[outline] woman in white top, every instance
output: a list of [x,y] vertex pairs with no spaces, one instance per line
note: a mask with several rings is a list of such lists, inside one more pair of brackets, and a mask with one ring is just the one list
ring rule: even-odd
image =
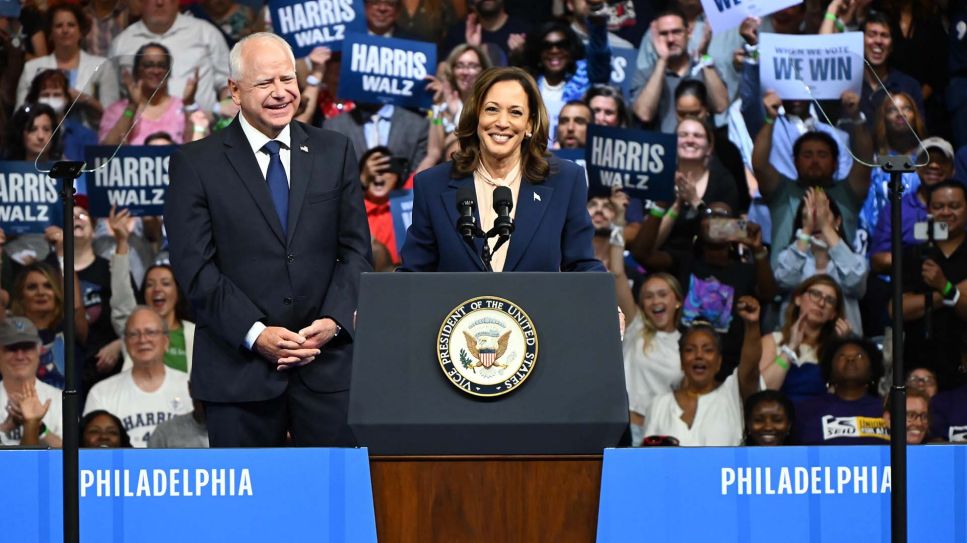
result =
[[645,414],[653,398],[678,387],[683,376],[679,354],[679,342],[681,334],[676,327],[681,317],[683,295],[681,286],[675,277],[666,273],[655,273],[648,276],[641,285],[638,302],[636,306],[626,279],[618,281],[616,273],[618,301],[628,320],[623,342],[623,351],[626,385],[629,402],[632,445],[639,446],[644,436]]
[[681,362],[684,378],[678,390],[666,393],[654,399],[648,409],[645,420],[645,436],[662,435],[675,437],[681,446],[739,446],[743,439],[743,403],[746,398],[760,389],[758,363],[761,356],[761,338],[759,326],[760,307],[755,297],[743,296],[736,302],[737,314],[746,323],[739,365],[723,384],[717,383],[715,376],[722,364],[720,338],[713,328],[705,323],[692,325],[683,335],[680,348]]

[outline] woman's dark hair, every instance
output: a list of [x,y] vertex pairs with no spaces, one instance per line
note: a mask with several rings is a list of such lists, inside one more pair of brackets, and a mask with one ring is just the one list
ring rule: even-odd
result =
[[132,75],[136,78],[141,66],[145,54],[148,49],[161,49],[167,59],[170,71],[173,59],[170,50],[165,46],[156,42],[149,42],[138,48],[134,56],[133,73]]
[[864,337],[851,334],[846,336],[830,338],[824,347],[820,357],[820,366],[825,382],[835,385],[832,379],[833,365],[836,356],[843,347],[853,344],[863,350],[869,360],[870,376],[867,386],[868,393],[873,396],[878,396],[878,383],[884,372],[882,354],[876,344]]
[[120,431],[120,448],[132,448],[130,437],[121,420],[115,415],[105,410],[93,410],[82,417],[80,428],[81,440],[83,444],[83,436],[88,425],[98,416],[105,415],[112,419],[118,427]]
[[794,160],[798,158],[803,144],[810,141],[819,141],[827,145],[833,158],[834,163],[838,165],[839,157],[839,147],[837,142],[832,136],[825,132],[817,130],[812,131],[808,131],[803,134],[794,142],[793,151]]
[[785,412],[790,424],[790,430],[783,445],[788,443],[792,434],[792,429],[795,419],[794,403],[783,393],[776,390],[765,389],[755,393],[748,397],[744,403],[744,417],[746,432],[746,436],[745,445],[756,445],[748,441],[748,432],[751,425],[751,416],[755,407],[763,403],[774,402],[780,404]]
[[[50,118],[52,130],[57,127],[57,115],[51,107],[45,104],[29,103],[20,107],[13,115],[10,121],[6,139],[7,147],[6,160],[26,160],[26,147],[24,143],[24,133],[32,126],[37,118],[45,115]],[[47,156],[52,160],[60,157],[60,135],[58,131],[54,130],[47,148]]]
[[836,336],[835,326],[837,318],[845,318],[845,304],[843,291],[839,284],[830,276],[826,274],[814,274],[797,285],[789,295],[789,303],[784,313],[784,321],[781,329],[783,340],[787,340],[791,337],[792,329],[799,318],[801,309],[795,302],[795,297],[804,296],[809,289],[818,284],[825,285],[835,290],[837,298],[836,315],[824,324],[820,331],[818,349],[817,353],[821,358],[826,351],[829,339]]
[[615,101],[618,118],[618,127],[627,127],[630,121],[630,116],[628,112],[628,108],[624,98],[620,91],[609,85],[603,84],[595,84],[585,93],[584,102],[590,108],[592,99],[598,97],[604,97],[611,98]]
[[172,144],[176,144],[171,134],[165,131],[159,131],[151,134],[147,136],[144,140],[144,145],[149,145],[155,140],[164,140]]
[[150,272],[156,269],[163,269],[169,272],[174,282],[178,298],[175,304],[174,309],[175,317],[178,321],[193,320],[188,300],[178,282],[170,265],[166,264],[154,264],[146,269],[139,294],[139,304],[148,305],[148,301],[145,298],[147,287],[147,279]]
[[460,149],[452,154],[453,162],[451,177],[455,179],[463,178],[473,174],[480,162],[480,143],[477,131],[481,111],[487,93],[494,84],[505,81],[515,81],[520,84],[527,96],[530,123],[532,130],[531,137],[524,137],[521,152],[522,158],[521,171],[523,179],[535,183],[542,183],[550,171],[546,150],[548,138],[549,124],[547,112],[534,79],[523,69],[515,67],[504,67],[487,70],[481,73],[475,82],[473,90],[464,105],[464,110],[455,133],[459,141]]
[[[359,168],[361,172],[364,170],[366,161],[373,155],[378,153],[388,157],[393,157],[393,153],[391,149],[386,146],[378,146],[367,149],[361,156],[359,163]],[[405,182],[408,172],[397,169],[393,170],[392,162],[389,169],[384,171],[384,173],[393,173],[397,175],[397,181],[392,190],[400,189]]]
[[47,15],[45,31],[48,41],[50,41],[54,28],[54,19],[58,12],[69,12],[73,14],[78,24],[81,41],[88,34],[91,28],[91,22],[78,4],[62,3],[49,9]]
[[543,72],[541,57],[544,47],[544,40],[549,33],[559,32],[564,35],[566,43],[564,47],[570,58],[564,70],[568,78],[577,71],[577,61],[585,57],[585,49],[581,40],[571,27],[567,23],[560,21],[550,21],[541,26],[539,30],[528,34],[525,42],[524,51],[525,64],[529,72],[535,77],[540,76]]
[[720,335],[709,322],[702,320],[697,320],[687,327],[681,335],[679,342],[680,351],[683,351],[687,340],[689,336],[695,333],[706,333],[712,336],[717,351],[720,356],[722,353],[722,340]]
[[[796,240],[796,233],[802,228],[803,222],[803,215],[805,204],[805,198],[803,198],[798,205],[794,220],[793,232],[787,245],[794,243]],[[838,204],[831,198],[827,198],[832,216],[841,220],[840,225],[837,229],[837,233],[843,242],[847,242],[846,233],[844,227],[840,210]],[[805,233],[810,235],[812,233]]]
[[677,104],[678,99],[684,96],[692,96],[699,100],[705,109],[709,111],[708,100],[708,94],[707,87],[704,82],[698,79],[689,78],[683,80],[676,86],[674,94],[674,100]]
[[32,80],[27,94],[25,99],[25,103],[36,103],[42,90],[51,83],[60,87],[64,93],[65,99],[70,99],[69,86],[69,82],[67,77],[61,70],[55,69],[47,69],[38,73]]

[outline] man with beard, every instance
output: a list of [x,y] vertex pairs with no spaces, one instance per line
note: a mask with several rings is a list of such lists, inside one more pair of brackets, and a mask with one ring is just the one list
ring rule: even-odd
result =
[[[847,242],[854,239],[857,227],[858,215],[869,189],[871,169],[858,161],[854,161],[846,180],[835,179],[840,150],[835,139],[824,131],[807,131],[796,139],[792,153],[798,178],[794,180],[779,172],[771,160],[774,129],[781,104],[780,96],[769,92],[763,100],[766,111],[766,122],[755,139],[752,161],[761,194],[770,211],[772,222],[772,241],[779,244],[788,242],[793,236],[793,224],[797,208],[808,187],[820,187],[840,208]],[[843,92],[841,103],[842,113],[852,131],[850,142],[853,154],[862,160],[869,160],[873,155],[872,141],[859,112],[859,98],[854,92]],[[771,263],[775,267],[778,251],[772,255]]]
[[605,196],[591,196],[588,201],[587,207],[595,232],[593,240],[593,245],[596,257],[604,264],[608,271],[615,272],[611,263],[622,264],[624,248],[624,238],[621,232],[625,224],[625,213],[629,200],[627,194],[615,188],[610,198]]
[[680,81],[686,78],[698,79],[704,82],[707,88],[709,107],[715,113],[720,113],[728,107],[728,91],[710,57],[697,63],[688,52],[689,32],[685,15],[676,9],[668,9],[661,13],[652,24],[651,39],[658,59],[653,66],[636,71],[630,85],[631,93],[634,97],[633,110],[638,119],[647,125],[651,125],[665,133],[673,133],[677,125],[677,117],[674,105],[674,92]]
[[570,101],[563,106],[559,115],[557,129],[556,141],[561,149],[584,149],[586,144],[587,128],[591,121],[592,114],[590,108],[581,101]]
[[504,0],[472,0],[466,21],[460,22],[449,29],[440,58],[445,58],[458,45],[465,42],[474,45],[483,45],[496,66],[507,65],[506,58],[512,54],[522,50],[524,43],[524,37],[530,28],[527,23],[507,14]]

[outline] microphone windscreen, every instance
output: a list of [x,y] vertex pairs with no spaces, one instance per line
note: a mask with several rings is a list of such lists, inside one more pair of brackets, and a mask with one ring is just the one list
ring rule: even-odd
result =
[[502,206],[506,206],[508,211],[508,212],[513,209],[513,198],[511,189],[505,186],[497,186],[493,193],[493,204],[495,210]]
[[468,206],[472,207],[476,205],[476,193],[474,188],[470,186],[466,186],[459,189],[457,193],[457,199],[456,197],[458,211],[461,211],[464,206]]

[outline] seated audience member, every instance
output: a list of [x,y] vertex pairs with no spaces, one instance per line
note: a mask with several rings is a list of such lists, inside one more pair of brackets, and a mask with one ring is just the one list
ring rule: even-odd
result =
[[[61,390],[64,386],[66,373],[64,359],[65,349],[63,331],[64,324],[63,320],[65,300],[61,274],[51,266],[42,262],[35,262],[22,268],[14,284],[11,294],[11,314],[27,318],[31,321],[38,333],[41,342],[40,359],[36,375],[43,382]],[[86,341],[89,326],[80,290],[80,280],[75,280],[75,291],[71,302],[75,304],[74,325],[77,343],[81,345]],[[75,352],[83,352],[82,348],[78,345]]]
[[916,391],[926,396],[928,399],[932,399],[938,392],[938,386],[936,377],[934,373],[928,369],[920,367],[908,371],[906,382],[907,389]]
[[[855,161],[846,180],[835,179],[839,157],[839,148],[835,139],[826,132],[818,131],[807,132],[796,139],[792,152],[796,167],[797,179],[793,180],[780,173],[771,162],[770,156],[772,148],[775,122],[765,123],[756,138],[753,154],[753,165],[761,194],[770,211],[772,222],[772,240],[792,240],[795,212],[807,189],[814,187],[822,187],[829,198],[838,205],[842,219],[845,239],[850,240],[856,235],[859,211],[868,192],[870,183],[870,167]],[[844,92],[842,100],[843,117],[852,120],[852,131],[850,139],[853,154],[863,160],[872,157],[872,143],[865,125],[858,120],[858,98],[854,93]],[[777,118],[780,103],[779,96],[769,92],[763,100],[767,110],[767,118],[773,121]],[[778,253],[773,252],[772,266],[777,264]]]
[[850,329],[845,317],[842,289],[829,275],[815,274],[802,281],[790,295],[781,329],[763,337],[763,357],[760,362],[760,371],[767,388],[781,391],[793,401],[799,401],[809,397],[821,396],[827,393],[826,379],[820,366],[825,347],[835,337],[847,334]]
[[120,418],[131,437],[132,447],[146,447],[149,436],[157,425],[176,415],[191,412],[191,400],[187,389],[188,377],[184,372],[166,370],[164,355],[169,343],[167,326],[161,317],[153,310],[147,307],[139,307],[130,315],[124,333],[124,344],[133,361],[132,368],[98,383],[90,391],[84,409],[85,414],[98,409],[103,409],[115,414]]
[[743,402],[759,389],[758,361],[761,355],[761,344],[759,328],[759,303],[755,298],[749,296],[738,299],[737,314],[745,322],[741,361],[738,367],[721,385],[715,377],[722,364],[722,352],[717,332],[706,324],[695,324],[682,335],[680,348],[681,364],[684,375],[680,388],[654,398],[647,411],[645,419],[645,436],[666,435],[676,437],[682,446],[739,446],[743,438]]
[[627,324],[622,342],[626,385],[629,401],[632,444],[636,446],[641,443],[644,436],[645,416],[652,401],[656,397],[674,390],[680,385],[683,375],[679,351],[680,333],[676,327],[681,318],[683,298],[682,288],[675,277],[666,273],[655,273],[646,277],[641,285],[637,304],[633,297],[626,277],[616,278],[617,284],[619,305],[626,316]]
[[417,173],[436,164],[436,158],[428,156],[429,123],[426,117],[418,115],[406,109],[390,104],[383,105],[357,103],[355,109],[324,121],[324,128],[338,132],[347,136],[353,144],[357,156],[363,156],[367,150],[380,146],[389,148],[393,156],[406,158],[413,172]]
[[[893,100],[883,100],[873,122],[873,134],[874,148],[878,157],[895,156],[909,157],[911,161],[921,152],[920,138],[925,137],[926,131],[922,117],[909,94],[900,93],[893,96]],[[880,166],[871,170],[871,185],[860,214],[859,227],[871,236],[876,230],[877,222],[884,208],[888,208],[890,173]],[[902,173],[902,182],[905,188],[904,192],[912,192],[918,188],[919,177],[914,172]]]
[[610,85],[602,84],[595,84],[585,93],[584,102],[590,109],[592,113],[592,119],[591,124],[616,127],[628,127],[630,120],[627,106],[621,92]]
[[792,401],[781,392],[766,389],[755,393],[748,397],[744,403],[745,425],[745,435],[744,444],[752,446],[778,446],[790,444],[795,413]]
[[[140,52],[143,47],[150,43],[162,46],[167,53],[168,62],[166,68],[170,68],[168,91],[175,96],[186,96],[191,85],[198,90],[191,93],[201,110],[212,111],[219,96],[227,86],[230,63],[228,46],[220,31],[208,22],[179,12],[179,1],[173,0],[133,0],[131,4],[143,7],[141,20],[132,24],[119,34],[111,44],[110,57],[121,57],[126,65],[130,56]],[[132,71],[135,79],[139,78],[138,69]],[[149,134],[159,129],[147,129],[144,134]],[[171,132],[177,139],[181,136]],[[186,100],[186,105],[193,103]]]
[[42,444],[52,447],[61,447],[62,424],[61,391],[40,381],[36,377],[40,360],[41,341],[37,329],[31,321],[23,317],[4,317],[0,323],[0,405],[4,408],[3,421],[0,425],[0,444],[7,446],[18,445]]
[[[929,211],[937,221],[947,224],[949,239],[935,241],[933,246],[921,245],[903,248],[903,285],[904,289],[902,305],[905,337],[904,359],[914,366],[926,367],[936,374],[940,390],[948,390],[967,383],[967,375],[961,369],[960,344],[967,331],[967,234],[967,189],[957,181],[947,180],[933,185],[929,190],[927,199]],[[929,323],[923,318],[927,310],[931,311]],[[927,294],[930,298],[929,310],[926,301]]]
[[536,80],[550,120],[549,133],[552,138],[556,136],[556,127],[559,113],[566,103],[581,100],[592,84],[610,82],[611,67],[610,62],[610,52],[603,40],[592,40],[586,50],[577,35],[563,22],[549,22],[528,36],[525,48],[525,60],[527,69]]
[[131,440],[120,419],[106,410],[99,409],[86,413],[81,421],[80,431],[81,435],[81,448],[131,448]]
[[85,156],[85,147],[99,144],[97,134],[82,123],[84,115],[76,110],[65,118],[70,98],[67,76],[61,71],[56,69],[49,69],[39,72],[30,85],[26,99],[27,103],[48,105],[54,110],[56,117],[53,126],[59,128],[60,147],[62,151],[62,158],[66,160],[83,160]]
[[177,144],[185,141],[186,116],[197,108],[195,103],[196,81],[191,79],[185,86],[183,99],[169,94],[169,74],[173,61],[170,51],[159,43],[152,42],[140,47],[135,55],[131,74],[125,73],[123,79],[127,88],[128,98],[122,99],[106,107],[100,124],[99,137],[103,145],[117,145],[123,143],[141,146],[148,135],[161,131],[169,133]]
[[[869,267],[865,256],[853,252],[845,235],[838,205],[827,197],[825,192],[816,188],[809,188],[799,206],[794,221],[795,235],[780,252],[774,271],[777,283],[785,292],[792,289],[806,279],[817,274],[826,275],[838,284],[843,296],[846,318],[851,329],[858,332],[863,331],[858,300],[864,296]],[[779,240],[775,240],[775,247],[781,247]]]
[[723,202],[733,211],[738,210],[741,202],[736,181],[714,154],[716,141],[710,125],[696,116],[681,119],[676,130],[677,144],[676,199],[661,218],[656,246],[672,249],[683,249],[692,245],[703,218],[701,212],[708,202]]
[[636,71],[630,85],[633,98],[633,112],[641,122],[665,133],[673,133],[677,123],[674,99],[674,91],[680,82],[688,78],[702,79],[708,90],[709,104],[713,113],[720,113],[728,107],[728,91],[714,63],[700,64],[693,59],[687,48],[689,32],[685,16],[674,7],[660,13],[652,23],[651,38],[658,60],[646,69]]
[[[908,188],[903,192],[901,202],[901,233],[904,246],[910,246],[919,244],[914,235],[916,223],[926,221],[929,213],[927,205],[927,194],[930,187],[953,176],[954,172],[954,151],[950,142],[938,137],[924,139],[923,146],[927,151],[918,154],[915,164],[924,164],[916,169],[918,180],[916,190]],[[892,222],[891,207],[888,201],[880,211],[870,245],[870,261],[873,272],[881,274],[890,274],[892,265],[891,246],[891,228]]]
[[[921,444],[927,442],[930,419],[929,398],[917,391],[906,391],[906,443],[910,445]],[[891,407],[892,397],[888,396],[885,402],[882,417],[887,424],[887,428],[892,430],[891,421]]]
[[[768,261],[768,253],[761,241],[761,231],[756,223],[748,223],[744,232],[712,231],[710,224],[734,218],[729,206],[721,202],[713,202],[702,210],[700,226],[695,244],[680,248],[655,249],[655,235],[661,211],[649,213],[631,247],[632,256],[651,272],[664,271],[676,276],[685,291],[682,325],[687,325],[696,320],[707,320],[715,330],[722,334],[724,365],[722,379],[729,375],[737,363],[742,341],[742,330],[737,319],[733,318],[733,305],[741,296],[755,296],[762,302],[771,301],[778,291]],[[737,249],[739,243],[750,247],[754,256],[751,262],[738,258]]]
[[364,191],[364,201],[372,239],[381,242],[390,253],[393,265],[400,263],[392,214],[389,199],[391,192],[400,188],[402,180],[407,177],[407,172],[399,170],[399,164],[391,161],[392,155],[391,150],[383,145],[367,150],[360,160],[360,178]]
[[175,145],[176,143],[173,137],[167,132],[163,131],[159,131],[146,136],[143,145],[153,145],[160,146]]
[[111,63],[105,64],[105,57],[92,55],[81,49],[81,45],[91,25],[79,5],[66,3],[51,7],[47,13],[47,34],[54,51],[49,55],[30,60],[24,66],[17,88],[17,105],[24,105],[31,82],[41,72],[48,69],[56,69],[69,73],[75,87],[70,96],[78,95],[78,104],[99,113],[103,108],[102,104],[112,103],[118,99],[119,93],[117,75]]
[[591,109],[583,102],[574,100],[566,103],[560,111],[557,127],[557,134],[555,138],[555,147],[562,149],[584,149],[587,141],[587,127],[591,121]]
[[6,148],[3,154],[5,160],[38,162],[43,163],[59,160],[62,156],[62,148],[60,142],[60,134],[53,131],[56,126],[57,115],[49,105],[43,104],[26,104],[15,111],[10,120],[5,136]]
[[[210,446],[208,436],[204,403],[192,398],[193,409],[191,413],[180,414],[170,418],[157,426],[148,439],[148,448],[206,448]],[[191,388],[189,381],[189,393]]]
[[802,445],[828,445],[885,444],[890,440],[888,425],[882,418],[882,402],[875,394],[878,381],[883,374],[882,356],[875,344],[864,338],[849,336],[835,339],[824,347],[821,363],[822,372],[833,392],[807,399],[797,404],[795,425],[797,436],[796,443]]
[[[188,301],[175,279],[170,266],[166,264],[156,264],[149,267],[144,277],[139,294],[140,301],[158,313],[164,321],[168,330],[168,345],[164,352],[164,362],[167,367],[190,374],[195,326],[191,319]],[[129,249],[129,233],[126,224],[130,213],[126,210],[117,211],[112,209],[108,220],[117,242],[115,252],[111,258],[111,318],[113,326],[118,335],[123,337],[126,324],[138,303],[131,283],[129,260],[126,255]],[[125,349],[123,370],[131,369],[132,361],[130,352]]]

